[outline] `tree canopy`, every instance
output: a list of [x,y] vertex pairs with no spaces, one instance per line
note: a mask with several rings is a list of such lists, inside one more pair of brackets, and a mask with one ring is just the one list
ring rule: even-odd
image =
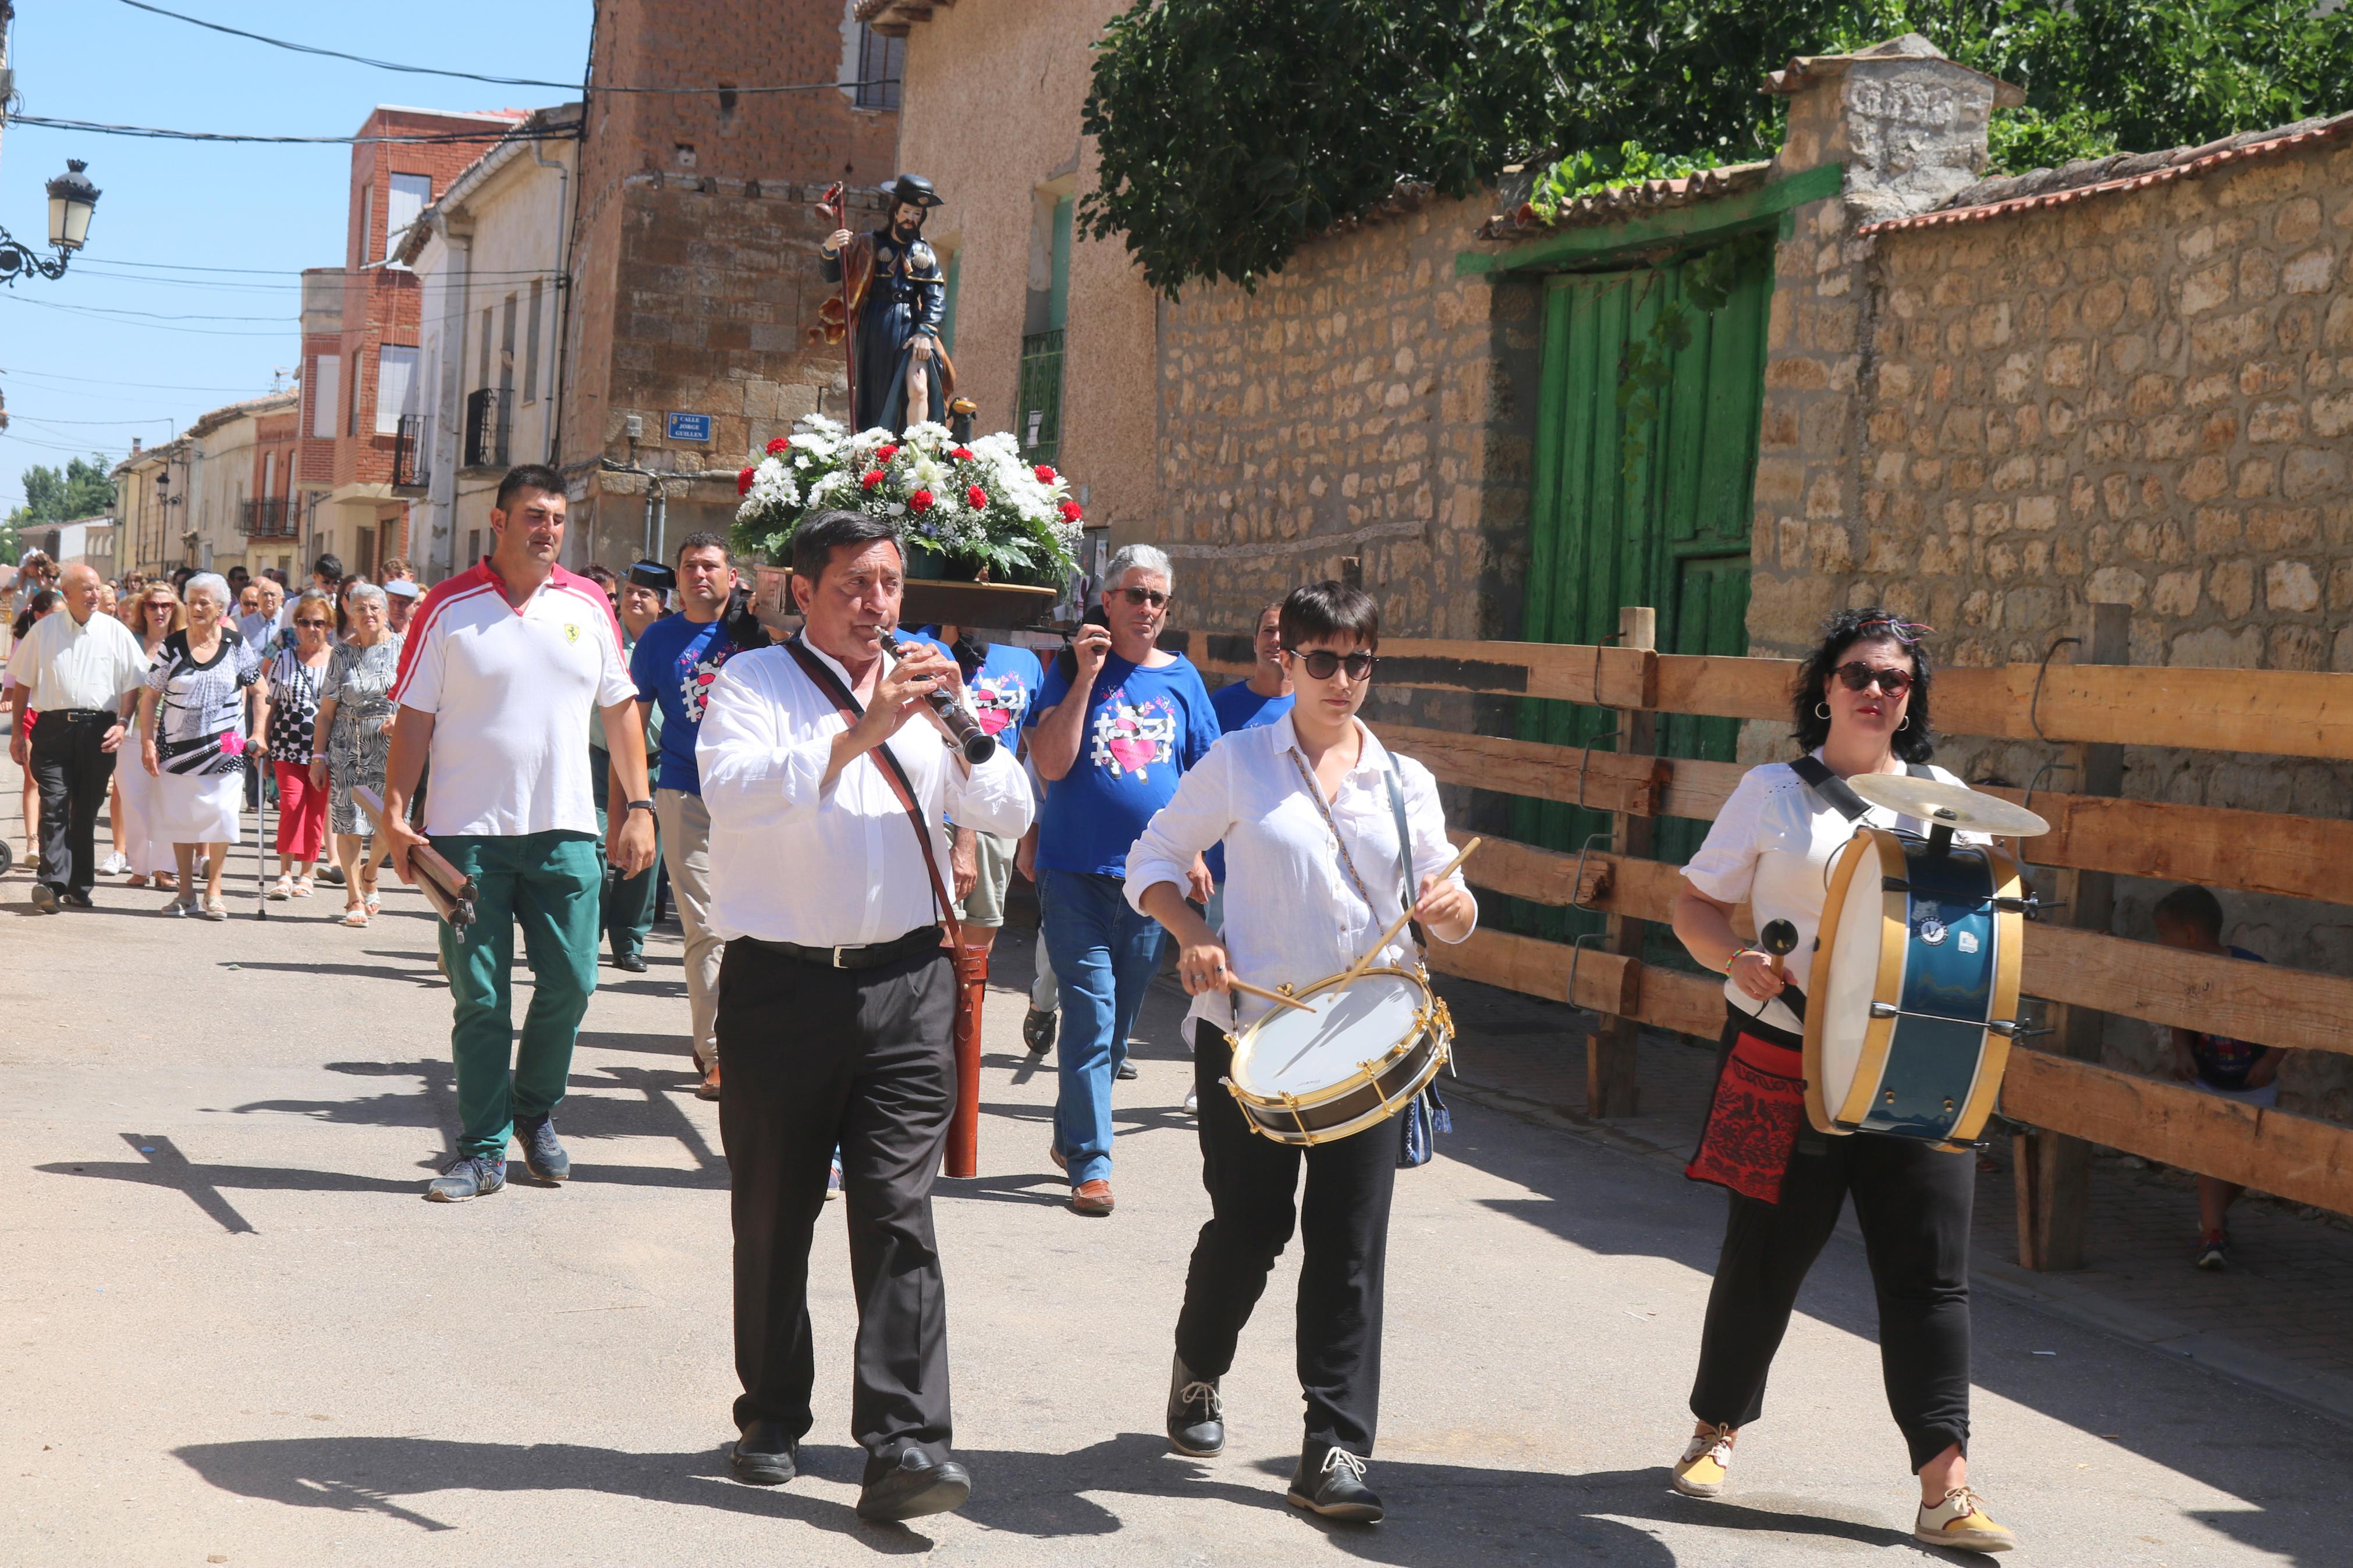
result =
[[1124,236],[1153,287],[1173,296],[1191,281],[1254,282],[1279,269],[1304,239],[1386,199],[1400,181],[1425,182],[1448,196],[1468,196],[1514,163],[1578,157],[1606,178],[1630,143],[1655,157],[1727,162],[1769,154],[1780,139],[1781,101],[1757,92],[1763,77],[1796,55],[1845,52],[1905,32],[1921,32],[1956,60],[2025,88],[2026,106],[1995,115],[1993,169],[2017,171],[2120,150],[2158,150],[2353,107],[2353,13],[2316,14],[2308,0],[1136,0],[1102,38],[1082,127],[1098,140],[1102,174],[1081,215],[1090,236]]
[[108,471],[111,466],[104,457],[94,453],[90,458],[70,458],[62,469],[41,465],[29,466],[21,474],[26,503],[9,514],[0,532],[0,563],[14,563],[19,550],[17,532],[23,528],[98,516],[111,511],[115,490]]

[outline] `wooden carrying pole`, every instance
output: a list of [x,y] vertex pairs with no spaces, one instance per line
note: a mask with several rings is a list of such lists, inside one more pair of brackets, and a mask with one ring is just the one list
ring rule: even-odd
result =
[[[1587,1058],[1587,1108],[1588,1116],[1598,1119],[1635,1116],[1639,1106],[1638,1067],[1639,1020],[1627,1016],[1607,1016],[1599,1020],[1588,1040]],[[1656,752],[1656,721],[1653,712],[1630,708],[1619,712],[1617,752],[1622,757],[1650,756]],[[1653,849],[1654,818],[1619,811],[1611,815],[1611,845],[1621,855],[1648,859]],[[1607,916],[1604,952],[1639,961],[1646,940],[1649,922],[1615,914]],[[1620,607],[1620,646],[1641,651],[1655,651],[1657,616],[1653,607]]]
[[[412,849],[409,858],[415,882],[438,917],[461,930],[474,923],[476,889],[471,880],[429,846],[420,845]],[[385,805],[380,795],[364,786],[354,786],[351,794],[379,837],[385,835]]]

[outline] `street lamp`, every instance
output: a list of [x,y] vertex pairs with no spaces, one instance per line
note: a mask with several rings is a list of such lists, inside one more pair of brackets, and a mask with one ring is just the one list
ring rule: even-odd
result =
[[11,237],[4,227],[0,227],[0,284],[13,285],[27,269],[37,271],[52,280],[63,276],[71,254],[85,246],[91,215],[100,193],[85,174],[85,162],[69,158],[66,173],[47,182],[47,190],[49,200],[49,240],[57,253],[54,258],[46,258]]

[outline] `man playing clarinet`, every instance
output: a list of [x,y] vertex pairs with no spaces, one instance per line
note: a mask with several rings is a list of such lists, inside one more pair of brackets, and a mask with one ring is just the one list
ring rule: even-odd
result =
[[932,692],[962,693],[956,660],[927,646],[894,657],[904,563],[890,521],[862,512],[820,511],[794,532],[792,590],[806,629],[793,643],[735,655],[711,687],[695,752],[710,818],[710,920],[723,941],[715,1032],[726,1071],[720,1101],[721,1133],[732,1173],[738,1442],[731,1464],[739,1479],[773,1486],[794,1478],[797,1445],[812,1425],[813,1342],[807,1296],[807,1257],[835,1148],[839,1149],[858,1320],[852,1433],[869,1455],[858,1513],[890,1521],[960,1508],[972,1479],[953,1458],[942,1273],[929,1200],[957,1096],[951,1032],[957,984],[943,927],[950,927],[945,820],[1013,839],[1028,830],[1033,809],[1027,778],[1008,748],[974,765],[942,742],[949,731],[925,700]]

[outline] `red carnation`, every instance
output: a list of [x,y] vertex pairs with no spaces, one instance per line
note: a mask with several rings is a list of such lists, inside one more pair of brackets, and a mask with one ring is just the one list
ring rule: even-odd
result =
[[910,510],[919,514],[930,510],[934,503],[934,499],[929,489],[917,489],[909,499]]
[[869,471],[862,476],[861,482],[864,489],[871,490],[877,489],[884,482],[885,475],[881,469],[877,468]]
[[1075,524],[1082,521],[1082,509],[1078,503],[1067,500],[1060,506],[1060,513],[1064,522]]
[[766,445],[765,450],[770,456],[783,453],[788,449],[789,442],[786,437],[779,437],[771,439]]
[[987,504],[987,495],[983,487],[976,483],[970,486],[965,493],[968,504],[975,510],[985,510]]
[[885,445],[876,450],[875,460],[880,463],[888,463],[898,454],[900,447],[895,445]]
[[1057,477],[1055,470],[1050,466],[1039,465],[1034,468],[1034,476],[1039,484],[1052,484]]
[[975,454],[968,447],[959,446],[950,449],[949,454],[952,459],[959,461],[969,461],[974,459]]
[[754,482],[755,471],[754,468],[747,467],[740,470],[738,477],[738,496],[747,493]]

